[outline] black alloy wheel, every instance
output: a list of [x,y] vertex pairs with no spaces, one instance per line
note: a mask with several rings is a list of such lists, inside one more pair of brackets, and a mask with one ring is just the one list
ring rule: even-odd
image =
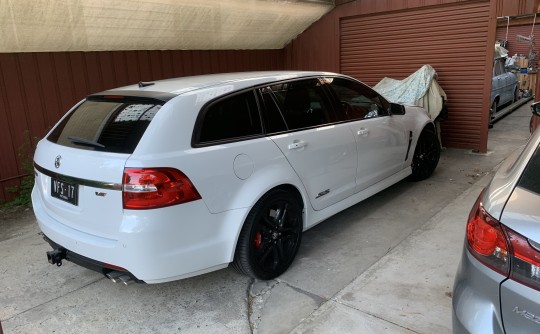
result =
[[302,212],[302,206],[296,197],[284,190],[274,189],[262,197],[254,206],[248,215],[240,234],[232,265],[239,272],[258,279],[265,280],[273,279],[287,270],[295,257],[300,245],[303,227]]
[[438,138],[434,131],[428,129],[424,129],[419,138],[415,150],[411,167],[412,169],[412,173],[410,179],[414,181],[418,181],[423,180],[431,176],[437,165],[440,157],[440,146]]

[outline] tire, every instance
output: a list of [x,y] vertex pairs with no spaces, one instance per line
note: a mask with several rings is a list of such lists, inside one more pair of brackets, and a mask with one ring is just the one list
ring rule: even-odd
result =
[[490,110],[490,115],[488,125],[489,128],[493,128],[494,118],[495,120],[495,114],[497,110],[498,106],[498,103],[496,99],[492,104]]
[[514,103],[518,101],[519,99],[519,89],[516,87],[514,91],[514,94],[512,103]]
[[302,213],[303,207],[293,195],[285,190],[275,189],[264,195],[254,206],[248,215],[240,233],[232,265],[238,272],[257,279],[268,280],[277,277],[286,271],[295,258],[300,245],[303,227]]
[[424,129],[420,135],[415,150],[411,166],[412,172],[410,179],[413,181],[421,181],[431,176],[437,165],[440,157],[440,146],[438,138],[434,131],[429,129]]
[[490,109],[490,123],[494,118],[498,108],[498,103],[496,99],[495,102],[494,100]]

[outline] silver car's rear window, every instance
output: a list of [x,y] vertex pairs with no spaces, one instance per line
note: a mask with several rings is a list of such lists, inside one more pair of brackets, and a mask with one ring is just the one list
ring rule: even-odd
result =
[[518,186],[533,192],[540,194],[540,147],[538,147],[531,158],[524,171],[519,181]]
[[148,101],[126,100],[110,100],[86,100],[68,115],[58,124],[47,138],[50,141],[61,145],[80,149],[119,153],[132,153],[137,145],[145,130],[161,107],[158,103]]

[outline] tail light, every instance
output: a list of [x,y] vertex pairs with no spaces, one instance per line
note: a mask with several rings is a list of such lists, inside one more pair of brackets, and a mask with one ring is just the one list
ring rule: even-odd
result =
[[187,176],[178,170],[173,168],[125,168],[123,178],[123,207],[126,209],[140,210],[145,209],[152,209],[180,204],[200,199],[201,197]]
[[468,249],[471,254],[482,263],[499,273],[527,286],[540,291],[540,244],[537,244],[502,224],[492,217],[485,211],[481,202],[482,194],[481,194],[470,213],[467,228]]
[[527,238],[508,228],[504,228],[512,246],[511,259],[511,273],[510,278],[518,282],[537,290],[540,290],[540,253],[538,250],[539,245],[532,245],[533,242],[528,240]]
[[468,248],[471,254],[481,262],[492,269],[501,274],[507,276],[510,268],[508,256],[509,246],[501,225],[497,220],[489,215],[484,209],[481,200],[483,192],[479,197],[472,209],[467,224],[467,234]]

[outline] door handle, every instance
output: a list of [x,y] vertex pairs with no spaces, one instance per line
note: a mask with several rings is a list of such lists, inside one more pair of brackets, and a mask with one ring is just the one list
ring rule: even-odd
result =
[[307,146],[307,142],[301,141],[297,141],[299,142],[294,142],[288,145],[288,149],[290,150],[302,148],[306,146]]
[[361,128],[361,129],[357,131],[357,135],[360,136],[367,136],[369,134],[369,130],[365,128]]

